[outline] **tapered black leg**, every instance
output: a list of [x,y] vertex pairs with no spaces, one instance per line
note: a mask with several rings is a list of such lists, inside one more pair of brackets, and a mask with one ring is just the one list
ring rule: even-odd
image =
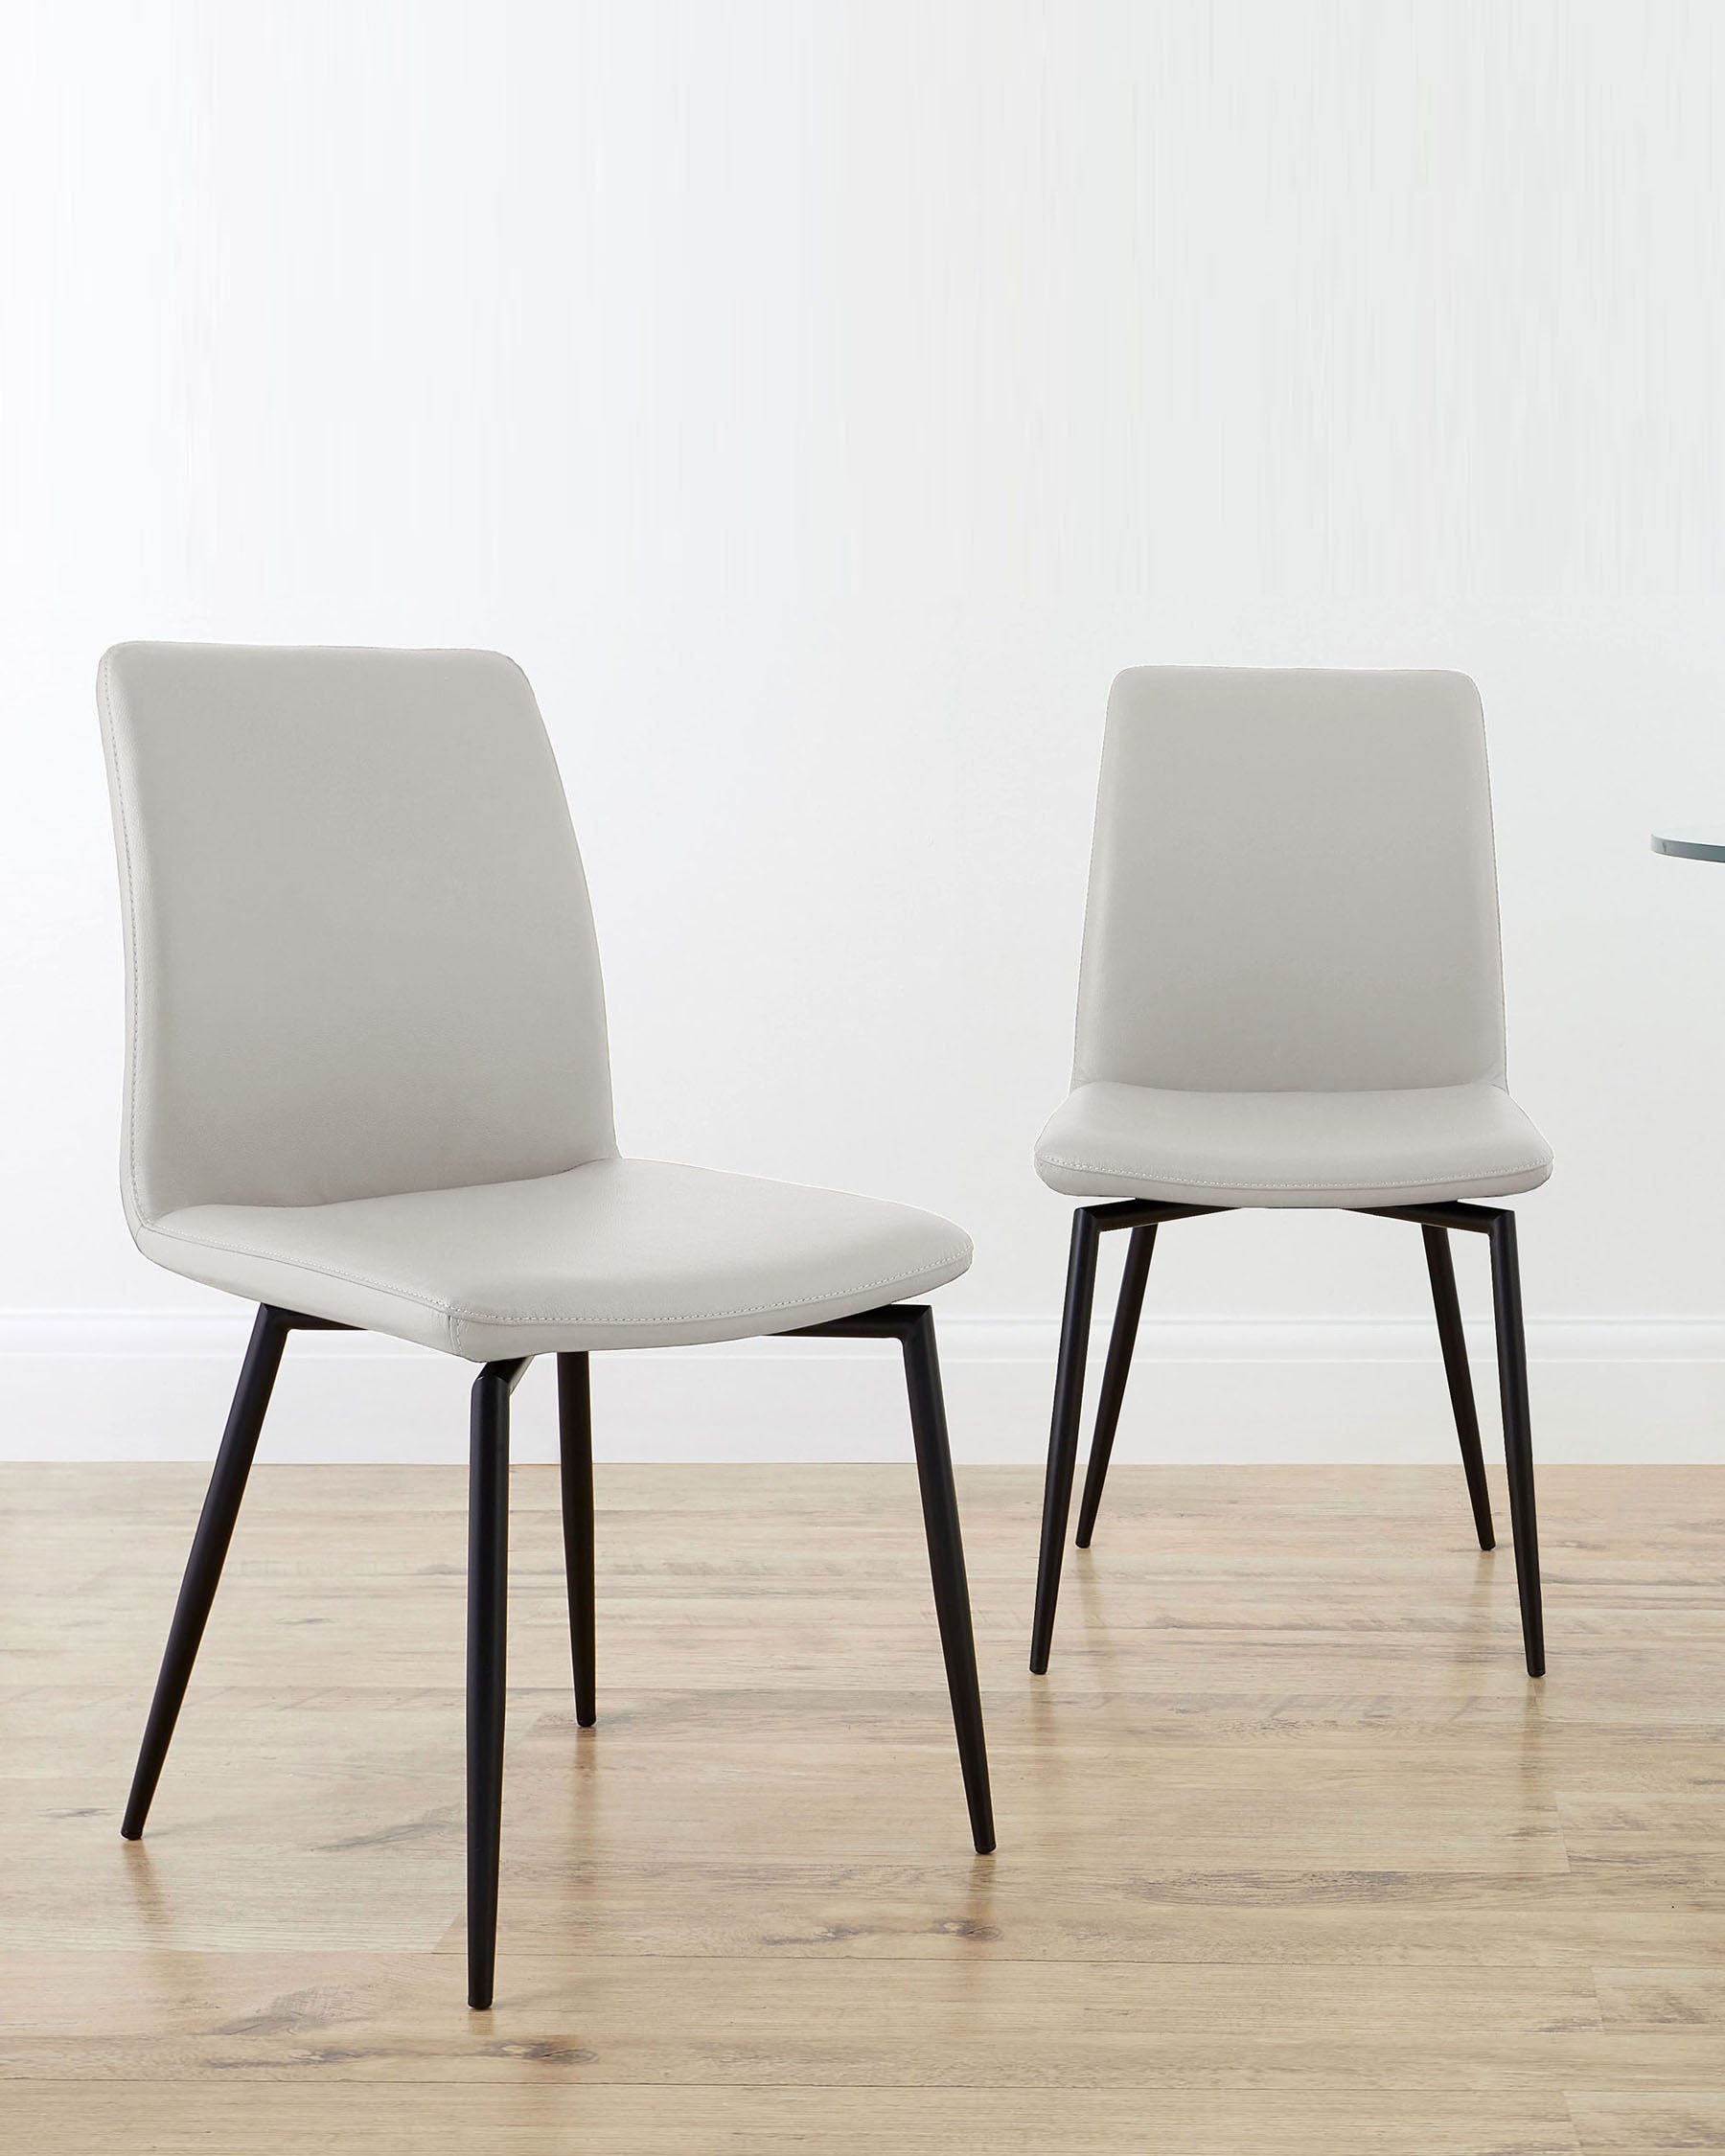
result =
[[903,1352],[935,1604],[975,1846],[979,1853],[991,1852],[996,1844],[971,1613],[932,1311],[920,1304],[892,1304],[794,1330],[789,1337],[832,1339],[881,1338],[898,1341]]
[[1506,1209],[1494,1215],[1489,1231],[1493,1293],[1506,1467],[1526,1661],[1529,1675],[1538,1677],[1545,1673],[1545,1652],[1524,1323],[1521,1297],[1515,1215]]
[[1447,1382],[1480,1548],[1485,1551],[1494,1548],[1495,1538],[1475,1401],[1458,1296],[1448,1232],[1442,1227],[1425,1224],[1421,1228]]
[[996,1841],[969,1594],[932,1311],[920,1307],[911,1313],[917,1321],[903,1341],[908,1396],[934,1598],[975,1848],[983,1854],[994,1849]]
[[1076,1457],[1099,1236],[1098,1227],[1087,1208],[1078,1208],[1073,1220],[1046,1479],[1041,1546],[1030,1663],[1032,1673],[1046,1673]]
[[468,1909],[469,2004],[472,2008],[488,2008],[493,2001],[497,1911],[506,1686],[506,1613],[508,1548],[509,1406],[511,1390],[526,1365],[523,1361],[487,1364],[472,1392],[467,1690]]
[[585,1729],[596,1721],[596,1663],[593,1494],[589,1363],[584,1351],[558,1354],[558,1379],[562,1511],[573,1676],[577,1721]]
[[290,1325],[288,1314],[266,1305],[259,1309],[181,1586],[121,1830],[131,1841],[141,1837],[213,1602]]
[[1075,1542],[1079,1548],[1090,1548],[1133,1357],[1157,1231],[1153,1222],[1131,1231],[1098,1401],[1097,1415],[1081,1502]]

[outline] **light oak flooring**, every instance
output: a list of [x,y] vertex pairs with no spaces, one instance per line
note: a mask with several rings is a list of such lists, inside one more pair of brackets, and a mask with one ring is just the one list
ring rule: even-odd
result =
[[1015,1469],[959,1474],[1001,1846],[991,1859],[970,1852],[910,1470],[600,1468],[600,1726],[578,1732],[570,1703],[554,1472],[515,1474],[510,1716],[496,2009],[476,2017],[464,2005],[462,1730],[465,1477],[440,1469],[259,1467],[146,1843],[122,1845],[117,1823],[203,1479],[194,1468],[80,1466],[0,1469],[0,2149],[10,2152],[699,2156],[706,2152],[1036,2155],[1587,2156],[1725,2147],[1725,1469],[1545,1469],[1541,1480],[1551,1676],[1522,1674],[1511,1553],[1475,1550],[1460,1469],[1116,1469],[1092,1553],[1070,1555],[1050,1676],[1025,1671],[1040,1478]]

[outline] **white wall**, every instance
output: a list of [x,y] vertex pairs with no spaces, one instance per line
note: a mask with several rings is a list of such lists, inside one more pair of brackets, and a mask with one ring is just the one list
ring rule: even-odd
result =
[[[1030,1142],[1064,1089],[1095,754],[1111,674],[1145,660],[1460,666],[1483,684],[1495,763],[1515,1088],[1558,1149],[1556,1179],[1522,1207],[1544,1454],[1725,1456],[1725,873],[1651,858],[1650,826],[1724,810],[1725,11],[1704,4],[1025,5],[1020,0],[188,5],[0,4],[0,947],[7,1046],[0,1060],[0,1453],[207,1453],[243,1321],[131,1252],[115,1191],[122,975],[92,681],[100,650],[120,636],[499,644],[527,665],[552,727],[585,842],[608,968],[625,1146],[907,1197],[974,1228],[977,1269],[942,1297],[957,1446],[973,1457],[1030,1456],[1041,1441],[1068,1209],[1033,1179]],[[1450,1456],[1416,1237],[1350,1219],[1257,1216],[1164,1237],[1147,1341],[1172,1357],[1135,1395],[1126,1449],[1138,1456]],[[902,1451],[885,1366],[859,1388],[783,1347],[606,1366],[601,1438],[613,1455]],[[458,1454],[462,1372],[373,1345],[296,1347],[276,1450]]]

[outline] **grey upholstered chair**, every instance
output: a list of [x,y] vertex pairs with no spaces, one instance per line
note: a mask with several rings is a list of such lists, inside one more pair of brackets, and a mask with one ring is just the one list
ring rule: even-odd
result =
[[249,649],[134,644],[108,653],[98,679],[120,861],[128,984],[128,1045],[121,1188],[139,1250],[166,1268],[261,1306],[182,1588],[122,1831],[140,1836],[202,1634],[287,1335],[295,1328],[372,1329],[481,1365],[472,1391],[468,1665],[469,1983],[473,2007],[493,1998],[503,1741],[509,1401],[534,1356],[557,1355],[565,1548],[577,1718],[595,1719],[589,1352],[789,1333],[892,1338],[902,1345],[940,1632],[976,1847],[995,1846],[978,1679],[931,1312],[904,1302],[966,1271],[970,1242],[948,1222],[897,1204],[618,1156],[598,956],[580,859],[552,752],[526,677],[508,659],[487,653]]
[[1455,1418],[1481,1547],[1492,1548],[1492,1525],[1449,1246],[1451,1227],[1483,1231],[1489,1238],[1504,1427],[1527,1669],[1543,1674],[1544,1654],[1525,1351],[1513,1212],[1470,1202],[1530,1190],[1550,1175],[1550,1148],[1507,1093],[1496,884],[1482,706],[1471,680],[1450,674],[1146,668],[1120,675],[1109,701],[1081,971],[1073,1088],[1038,1142],[1037,1171],[1055,1191],[1092,1201],[1074,1214],[1046,1488],[1031,1670],[1046,1670],[1075,1463],[1099,1234],[1132,1229],[1102,1384],[1076,1541],[1089,1547],[1110,1458],[1159,1224],[1238,1207],[1343,1207],[1420,1225]]

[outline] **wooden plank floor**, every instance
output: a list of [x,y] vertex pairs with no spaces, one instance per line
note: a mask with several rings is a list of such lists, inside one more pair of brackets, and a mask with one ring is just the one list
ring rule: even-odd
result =
[[1459,1469],[1116,1469],[1093,1552],[1071,1556],[1049,1678],[1025,1671],[1039,1478],[1014,1469],[960,1474],[1001,1846],[989,1860],[970,1852],[909,1468],[600,1469],[600,1727],[578,1732],[571,1713],[554,1473],[515,1475],[510,1719],[496,2009],[464,2007],[462,1720],[465,1479],[447,1470],[259,1468],[146,1843],[122,1845],[117,1822],[203,1479],[192,1468],[81,1466],[0,1469],[0,2147],[49,2156],[95,2151],[703,2156],[705,2151],[1312,2156],[1585,2156],[1725,2147],[1725,1469],[1546,1469],[1541,1481],[1552,1675],[1536,1686],[1521,1673],[1512,1557],[1474,1550]]

